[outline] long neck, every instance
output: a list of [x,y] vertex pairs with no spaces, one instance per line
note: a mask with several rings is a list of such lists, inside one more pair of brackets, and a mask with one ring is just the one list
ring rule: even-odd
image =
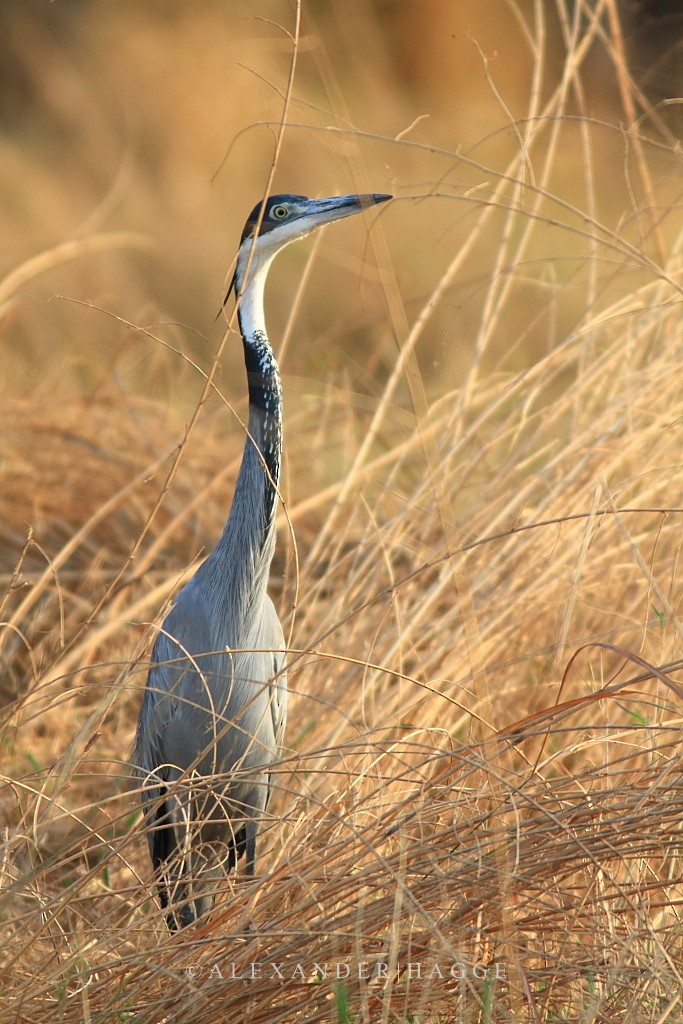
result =
[[[282,395],[279,368],[264,329],[246,331],[241,313],[239,319],[242,333],[249,399],[248,433],[230,515],[226,529],[230,528],[234,519],[244,511],[249,513],[253,550],[268,552],[273,536],[282,449]],[[268,566],[272,557],[272,549],[268,555]]]
[[229,517],[218,545],[210,558],[212,575],[217,574],[216,582],[229,604],[232,621],[245,626],[257,600],[265,593],[275,545],[275,519],[282,447],[282,396],[279,369],[266,334],[263,310],[263,285],[268,266],[254,276],[240,303],[238,317],[243,344],[249,396],[248,430]]

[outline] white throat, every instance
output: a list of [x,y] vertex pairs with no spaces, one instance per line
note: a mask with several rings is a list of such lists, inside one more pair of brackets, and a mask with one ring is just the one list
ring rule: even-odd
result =
[[246,338],[253,338],[259,335],[266,336],[264,305],[264,289],[270,266],[276,254],[284,247],[282,241],[277,244],[268,245],[267,237],[261,236],[254,245],[253,237],[247,238],[242,244],[238,255],[236,273],[236,289],[239,302],[239,313],[241,328]]

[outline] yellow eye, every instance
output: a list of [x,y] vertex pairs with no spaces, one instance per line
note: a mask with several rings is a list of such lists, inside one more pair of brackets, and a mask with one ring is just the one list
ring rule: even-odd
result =
[[289,211],[286,207],[281,205],[277,205],[272,208],[270,212],[271,217],[276,220],[283,220],[289,215]]

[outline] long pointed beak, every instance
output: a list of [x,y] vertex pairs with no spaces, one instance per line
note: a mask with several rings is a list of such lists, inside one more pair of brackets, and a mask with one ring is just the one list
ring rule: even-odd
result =
[[390,200],[393,196],[386,194],[365,194],[353,195],[342,196],[308,200],[307,207],[304,215],[310,215],[316,217],[319,223],[331,221],[355,214],[380,203]]

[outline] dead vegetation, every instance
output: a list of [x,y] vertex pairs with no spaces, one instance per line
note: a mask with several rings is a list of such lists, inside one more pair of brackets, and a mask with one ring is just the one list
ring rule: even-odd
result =
[[[205,403],[201,396],[220,340],[210,322],[240,219],[268,177],[272,152],[257,132],[260,179],[238,133],[254,122],[282,118],[282,96],[268,93],[268,117],[248,103],[239,121],[219,89],[213,93],[225,121],[197,120],[197,109],[222,76],[241,88],[219,4],[206,2],[192,19],[177,6],[157,38],[154,16],[130,4],[83,20],[91,54],[114,37],[121,71],[132,69],[124,109],[140,94],[140,120],[178,108],[150,151],[122,154],[105,200],[97,134],[80,164],[92,218],[38,190],[55,230],[42,235],[34,212],[1,287],[5,393],[0,439],[2,835],[0,904],[7,1013],[21,1021],[464,1021],[662,1022],[679,1018],[683,985],[683,760],[679,551],[683,529],[680,151],[666,109],[653,109],[624,64],[627,46],[615,2],[580,5],[507,5],[516,52],[492,61],[487,26],[468,8],[480,81],[467,100],[480,119],[461,147],[440,121],[416,121],[405,72],[406,26],[359,3],[351,5],[367,40],[391,132],[373,109],[364,121],[344,67],[345,37],[332,13],[303,25],[290,99],[289,127],[275,169],[276,188],[331,192],[370,185],[400,196],[371,224],[366,246],[323,239],[275,274],[266,299],[285,375],[287,465],[273,591],[289,634],[290,722],[257,879],[229,878],[215,913],[198,929],[169,938],[155,902],[128,760],[153,629],[180,582],[219,534],[240,460],[244,391],[238,347],[231,339]],[[64,128],[74,94],[86,119],[105,104],[106,78],[87,96],[89,60],[67,67],[72,40],[33,40],[63,73],[51,97],[52,118]],[[249,63],[283,85],[291,70],[292,43],[270,24],[238,22]],[[7,130],[13,182],[50,182],[55,166]],[[176,212],[158,231],[139,213],[158,178],[157,208]],[[217,194],[196,196],[235,137]],[[49,91],[36,61],[28,63],[27,103]],[[161,68],[180,51],[179,81],[163,89]],[[431,82],[428,100],[444,119],[453,103]],[[199,73],[196,59],[213,27],[217,42]],[[139,242],[144,231],[166,250],[166,260]],[[315,81],[336,115],[314,106]],[[423,7],[447,24],[449,4]],[[291,12],[263,11],[292,30]]]

